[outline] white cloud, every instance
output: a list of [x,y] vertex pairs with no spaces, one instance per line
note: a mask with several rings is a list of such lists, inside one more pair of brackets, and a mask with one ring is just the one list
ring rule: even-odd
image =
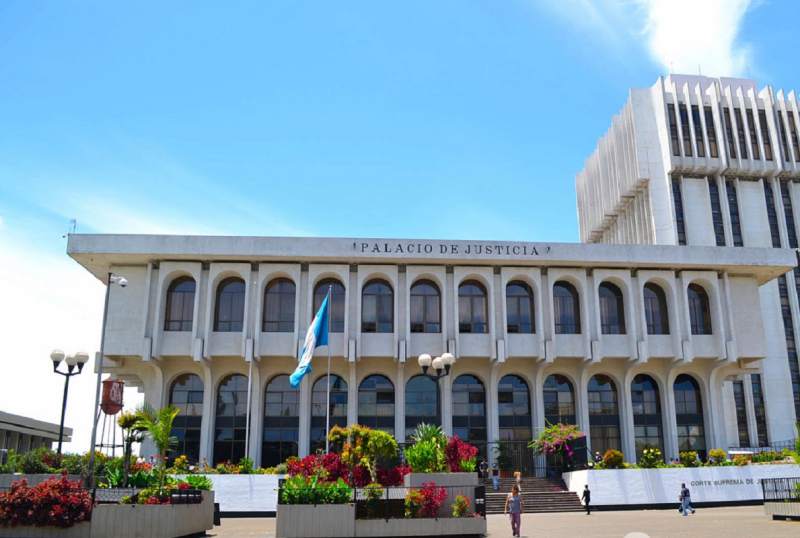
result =
[[747,44],[737,42],[737,37],[746,12],[752,4],[752,0],[636,0],[647,16],[643,32],[651,57],[670,72],[695,74],[699,70],[706,76],[742,76],[748,72],[751,52]]

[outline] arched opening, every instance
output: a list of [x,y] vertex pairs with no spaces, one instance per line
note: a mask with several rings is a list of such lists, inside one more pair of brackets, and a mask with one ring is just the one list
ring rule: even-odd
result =
[[216,412],[213,463],[214,465],[224,462],[238,463],[245,454],[245,446],[247,407],[247,377],[240,374],[234,374],[225,378],[220,384],[218,390]]
[[660,397],[658,386],[651,376],[644,374],[639,374],[634,377],[631,387],[631,399],[634,422],[634,431],[636,455],[638,460],[645,448],[658,448],[663,452],[663,436]]
[[416,375],[407,381],[405,389],[405,425],[407,437],[421,423],[441,425],[440,404],[440,392],[438,383],[429,377],[421,375]]
[[214,321],[214,331],[219,332],[241,332],[243,328],[245,293],[246,288],[245,283],[241,278],[235,277],[224,279],[217,287]]
[[475,375],[463,374],[455,379],[452,386],[453,426],[453,433],[462,439],[478,447],[482,458],[486,455],[487,428],[486,413],[486,394],[484,385]]
[[329,290],[331,291],[330,318],[330,332],[335,333],[340,333],[344,332],[345,309],[345,289],[341,282],[332,278],[319,281],[314,289],[313,304],[313,311],[312,315],[316,314]]
[[299,428],[299,389],[291,386],[288,375],[283,374],[273,377],[266,386],[265,393],[263,434],[262,443],[262,467],[272,467],[284,462],[289,456],[298,456]]
[[192,331],[193,315],[196,284],[194,279],[185,275],[172,281],[167,290],[164,329],[166,331]]
[[499,440],[504,441],[521,441],[528,442],[532,437],[532,424],[529,385],[520,376],[511,374],[501,378],[498,385]]
[[576,289],[571,283],[564,281],[557,281],[553,287],[554,313],[554,318],[555,332],[558,334],[577,334],[581,333],[581,323],[579,295]]
[[412,333],[441,333],[441,298],[438,286],[433,282],[429,280],[420,280],[413,284],[410,291],[410,327]]
[[395,407],[394,384],[385,376],[376,374],[366,377],[359,386],[358,399],[358,424],[372,428],[382,430],[394,436],[394,425]]
[[626,334],[623,294],[619,287],[612,283],[608,282],[602,282],[598,289],[601,324],[601,330],[602,334]]
[[644,285],[643,294],[645,312],[648,334],[655,335],[665,335],[670,333],[668,310],[666,296],[662,288],[654,283],[648,283]]
[[691,333],[694,335],[708,335],[712,334],[712,327],[708,294],[703,287],[697,284],[689,284],[687,291],[688,304],[690,313]]
[[391,287],[388,282],[381,280],[372,280],[364,285],[362,292],[361,329],[363,333],[389,333],[393,332],[393,292]]
[[[328,433],[326,429],[327,376],[323,375],[312,385],[312,408],[310,437],[311,453],[325,448],[325,440]],[[347,427],[348,385],[339,375],[331,374],[330,379],[330,427],[336,426]]]
[[184,455],[193,463],[199,463],[200,441],[203,407],[204,386],[200,377],[194,374],[182,374],[173,381],[170,389],[169,402],[181,411],[174,420],[171,435],[176,438],[177,442],[171,453],[177,456]]
[[511,334],[531,334],[535,332],[534,304],[533,292],[527,283],[520,281],[512,281],[506,287],[507,330]]
[[264,295],[264,305],[262,327],[262,332],[294,332],[295,305],[295,299],[296,287],[293,281],[286,278],[278,278],[270,282],[266,287]]
[[691,375],[682,374],[677,376],[673,385],[674,390],[677,430],[679,451],[696,451],[702,460],[706,458],[706,450],[704,424],[702,401],[700,388],[697,382]]
[[459,299],[459,333],[488,333],[487,294],[483,285],[477,281],[473,280],[469,280],[460,284],[458,291]]
[[575,395],[573,385],[569,379],[565,376],[560,374],[551,374],[546,379],[543,386],[543,394],[545,418],[546,423],[553,424],[561,423],[564,424],[577,424],[576,418],[575,399]]
[[608,375],[596,374],[590,380],[588,386],[588,396],[591,450],[602,455],[609,449],[621,450],[621,443],[619,409],[618,401],[619,397],[614,381]]

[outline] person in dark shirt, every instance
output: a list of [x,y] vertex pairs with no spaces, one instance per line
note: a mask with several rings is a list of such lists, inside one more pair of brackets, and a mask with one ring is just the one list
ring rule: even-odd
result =
[[683,516],[687,516],[689,511],[693,514],[695,513],[695,509],[692,507],[691,502],[690,491],[685,485],[685,483],[681,483],[681,490],[679,496],[679,500],[681,504],[680,510]]
[[584,501],[587,516],[590,515],[591,511],[590,506],[590,502],[591,494],[588,483],[583,490],[581,499]]

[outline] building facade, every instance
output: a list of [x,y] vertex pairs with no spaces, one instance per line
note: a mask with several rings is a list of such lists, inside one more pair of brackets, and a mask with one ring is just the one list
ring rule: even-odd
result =
[[[22,454],[41,447],[51,448],[54,442],[58,442],[59,436],[59,424],[55,424],[37,420],[31,418],[0,411],[0,452],[12,451]],[[63,442],[70,442],[73,431],[65,426]],[[3,454],[0,453],[0,462],[4,461]]]
[[[67,246],[69,255],[105,283],[110,272],[126,277],[127,287],[111,286],[105,338],[105,372],[143,390],[145,401],[157,407],[171,402],[182,409],[175,428],[181,454],[213,463],[249,456],[262,467],[312,452],[324,444],[326,400],[326,348],[316,350],[312,371],[295,390],[287,383],[309,324],[324,295],[331,290],[331,424],[362,424],[389,431],[401,442],[419,422],[440,424],[445,431],[471,441],[493,460],[495,442],[525,443],[548,422],[575,423],[588,434],[591,450],[620,448],[632,462],[645,446],[661,446],[669,459],[682,450],[728,447],[739,430],[727,417],[739,411],[738,400],[725,394],[727,382],[757,371],[770,352],[770,333],[758,305],[762,290],[795,266],[795,254],[783,248],[629,245],[302,238],[101,235],[71,235]],[[417,356],[447,352],[457,357],[449,375],[437,381],[421,375]],[[759,421],[751,404],[743,413],[748,435],[758,436]]]
[[[660,78],[652,87],[634,90],[578,176],[576,183],[581,240],[588,243],[723,246],[736,248],[763,247],[797,249],[800,217],[800,147],[798,143],[800,120],[798,100],[794,92],[775,91],[770,87],[758,88],[754,80],[672,75]],[[800,272],[796,269],[762,286],[752,308],[760,308],[766,332],[767,353],[751,373],[736,374],[725,379],[723,393],[735,411],[728,414],[729,446],[765,446],[796,438],[795,421],[800,415],[800,373],[796,338],[800,329]]]

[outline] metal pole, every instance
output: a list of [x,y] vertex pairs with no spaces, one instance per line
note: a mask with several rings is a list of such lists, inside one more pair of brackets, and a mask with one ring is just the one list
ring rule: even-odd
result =
[[254,359],[251,358],[249,366],[248,378],[247,395],[246,429],[245,448],[245,457],[249,457],[249,431],[250,425],[251,403],[251,397],[252,399],[251,391],[252,379],[253,363]]
[[325,444],[325,449],[326,453],[329,453],[329,443],[328,434],[330,430],[330,386],[331,364],[331,347],[330,343],[331,335],[330,330],[331,326],[332,300],[332,285],[329,285],[327,301],[327,334],[327,376],[326,417]]
[[92,441],[91,445],[88,471],[87,484],[90,489],[94,486],[95,456],[96,437],[99,418],[98,410],[100,402],[100,395],[101,379],[103,367],[105,335],[108,307],[112,273],[108,271],[107,278],[107,287],[105,295],[103,316],[101,330],[101,341],[98,361],[96,366],[97,370],[96,388],[95,401],[93,411]]
[[59,431],[59,437],[57,453],[59,457],[59,461],[62,453],[62,449],[64,426],[69,382],[71,376],[71,372],[67,374],[61,374],[65,376],[64,390],[63,394],[61,415]]

